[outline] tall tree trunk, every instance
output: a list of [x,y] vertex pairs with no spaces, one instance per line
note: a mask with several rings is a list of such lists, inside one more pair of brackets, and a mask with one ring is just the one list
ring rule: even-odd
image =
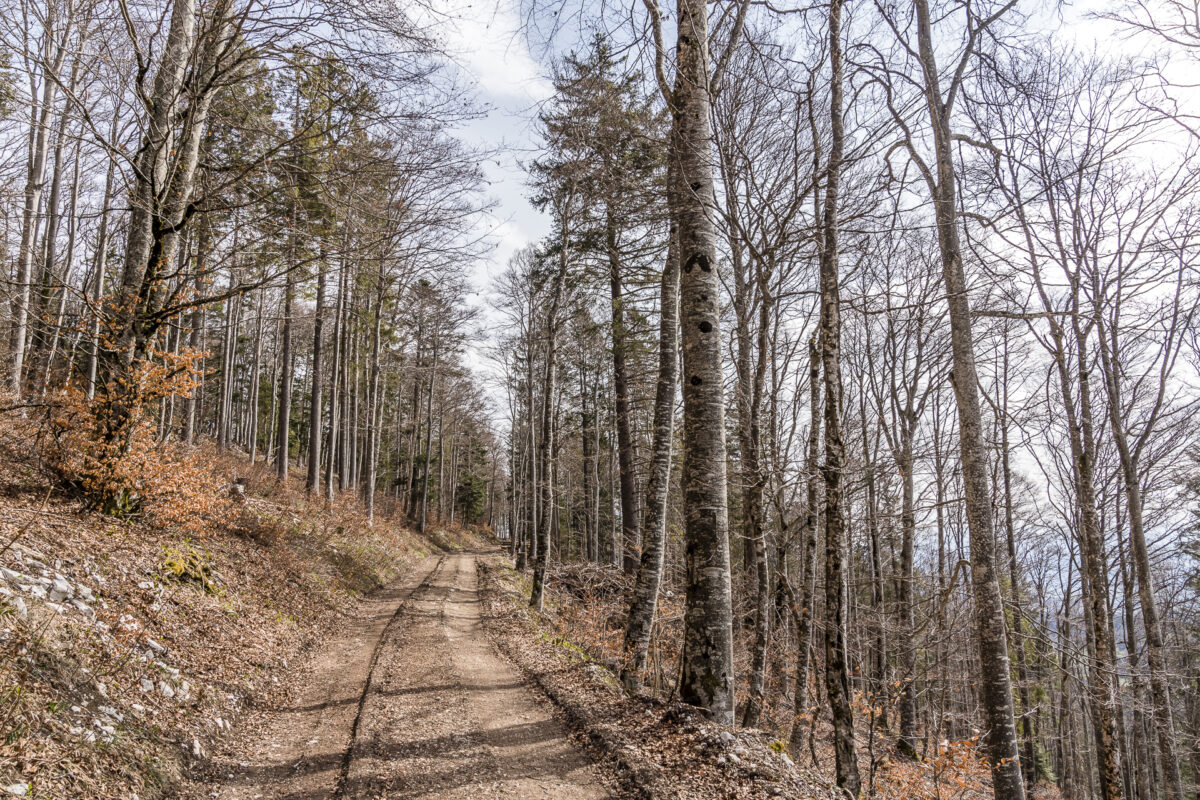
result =
[[934,137],[936,175],[931,184],[951,329],[952,382],[958,410],[960,449],[972,567],[971,572],[981,667],[980,696],[984,708],[993,790],[996,800],[1024,800],[1025,794],[1015,725],[1005,615],[996,566],[996,545],[992,503],[972,335],[972,321],[958,225],[956,182],[948,104],[943,99],[931,28],[928,0],[915,0],[918,46],[923,73],[926,104]]
[[556,450],[555,413],[555,399],[557,384],[557,352],[558,316],[563,299],[569,261],[568,225],[571,216],[573,197],[569,194],[562,201],[558,211],[561,227],[559,242],[558,265],[552,280],[550,301],[546,319],[546,345],[542,405],[542,433],[538,454],[541,483],[540,490],[541,520],[536,532],[537,546],[531,591],[530,606],[539,612],[543,610],[546,572],[555,517],[554,475],[553,460]]
[[1006,335],[1004,345],[1002,375],[1001,420],[1001,467],[1004,486],[1005,520],[1011,599],[1013,610],[1012,644],[1016,653],[1018,685],[1018,695],[1021,705],[1021,730],[1023,746],[1022,760],[1027,795],[1033,795],[1037,778],[1037,769],[1032,722],[1032,707],[1028,684],[1028,667],[1026,659],[1023,627],[1024,619],[1020,590],[1020,577],[1016,553],[1014,516],[1008,432],[1009,363],[1008,340]]
[[[1155,596],[1153,576],[1144,529],[1142,488],[1138,470],[1141,442],[1132,446],[1122,417],[1122,392],[1112,347],[1097,313],[1099,348],[1102,370],[1108,394],[1109,426],[1118,452],[1130,526],[1131,557],[1137,578],[1138,594],[1145,634],[1151,698],[1154,711],[1153,722],[1163,774],[1166,800],[1182,800],[1183,792],[1172,705],[1166,675],[1165,647]],[[1149,429],[1142,433],[1142,442],[1148,437]]]
[[808,691],[810,665],[812,661],[811,648],[817,555],[816,536],[818,521],[819,485],[820,476],[818,467],[821,415],[820,369],[821,353],[818,344],[818,332],[814,331],[809,343],[809,408],[810,416],[805,469],[806,497],[805,509],[800,531],[802,572],[800,598],[789,597],[795,619],[797,643],[795,689],[792,726],[788,747],[794,756],[798,755],[809,720]]
[[370,421],[367,429],[366,476],[363,486],[363,501],[366,509],[368,525],[373,525],[375,514],[375,496],[378,477],[378,454],[381,428],[383,423],[380,366],[383,302],[386,291],[383,261],[379,261],[377,293],[374,304],[370,348],[369,381],[369,401],[368,406]]
[[841,36],[842,0],[832,0],[829,15],[831,148],[825,175],[825,195],[819,234],[820,238],[821,352],[824,398],[825,461],[821,468],[825,489],[824,518],[825,546],[825,685],[834,728],[835,776],[837,786],[851,797],[858,797],[860,783],[855,745],[845,629],[844,601],[845,581],[843,574],[845,530],[842,479],[845,466],[845,449],[842,430],[841,336],[838,237],[838,218],[841,164],[844,146],[842,45]]
[[762,463],[762,409],[768,356],[771,346],[771,321],[773,302],[765,264],[755,259],[755,272],[759,301],[759,315],[754,369],[750,388],[749,421],[747,428],[747,448],[743,453],[747,482],[744,492],[743,514],[745,519],[744,536],[754,554],[755,603],[754,638],[748,697],[742,720],[744,727],[756,727],[763,711],[771,614],[771,591],[770,562],[764,523],[764,492],[766,476]]
[[423,536],[426,531],[428,511],[428,500],[430,476],[430,463],[432,444],[433,418],[433,399],[435,379],[438,365],[439,343],[435,337],[433,345],[433,355],[431,367],[428,377],[428,385],[426,409],[426,424],[424,448],[424,459],[419,516],[419,531]]
[[679,693],[681,700],[703,709],[716,723],[734,723],[734,679],[724,403],[720,323],[720,298],[713,218],[714,186],[711,163],[712,135],[710,126],[708,4],[702,0],[677,0],[677,75],[671,103],[674,124],[669,156],[678,175],[678,250],[681,263],[681,340],[683,357],[684,445],[682,476],[687,582]]
[[323,343],[323,333],[325,312],[326,266],[324,257],[317,264],[317,290],[314,317],[311,376],[311,387],[309,421],[309,452],[305,490],[310,496],[319,489],[321,475],[322,425]]
[[[294,375],[294,356],[292,344],[294,304],[294,281],[293,268],[286,270],[283,303],[283,314],[280,356],[280,374],[276,432],[276,476],[280,482],[287,481],[290,453],[290,414]],[[290,267],[294,266],[295,262],[296,215],[293,209],[293,230],[290,235],[292,241],[290,246],[291,254]]]
[[675,194],[677,190],[672,169],[668,179],[669,236],[667,257],[662,273],[660,293],[659,366],[654,408],[652,454],[645,495],[642,551],[625,630],[624,651],[626,660],[622,672],[623,683],[629,691],[639,691],[643,684],[643,677],[656,611],[665,553],[667,499],[671,465],[676,389],[678,380],[679,270],[677,243],[677,227],[673,211]]
[[635,446],[631,428],[628,371],[626,361],[629,346],[626,322],[625,302],[620,255],[617,245],[617,226],[611,207],[605,206],[605,244],[608,263],[611,301],[615,419],[618,443],[618,457],[622,513],[623,569],[626,575],[633,575],[638,569],[641,538],[635,468],[636,459]]
[[594,564],[598,559],[598,551],[596,535],[597,520],[593,503],[592,485],[595,478],[592,470],[593,462],[592,448],[593,444],[592,427],[596,424],[594,407],[589,413],[589,389],[587,383],[587,371],[583,367],[583,356],[581,352],[579,373],[580,381],[580,437],[582,453],[584,508],[584,547],[586,560]]
[[[29,337],[28,333],[37,233],[47,160],[50,115],[55,103],[59,86],[57,77],[62,67],[68,49],[66,45],[72,25],[72,16],[68,16],[61,31],[57,29],[59,5],[50,2],[44,28],[44,51],[41,59],[43,67],[41,98],[31,106],[21,231],[17,262],[17,291],[12,311],[13,327],[9,388],[19,399],[23,390],[24,365]],[[32,98],[37,98],[34,75],[30,72]]]
[[[106,284],[107,260],[109,245],[109,231],[112,208],[112,201],[115,194],[115,159],[108,159],[102,205],[97,233],[91,303],[92,324],[88,363],[87,396],[90,402],[94,397],[96,389],[102,316],[101,311]],[[119,104],[114,112],[109,132],[110,140],[115,139],[120,119],[120,109]],[[194,409],[194,398],[195,390],[189,395],[187,403],[189,410]],[[191,443],[190,432],[187,443]]]

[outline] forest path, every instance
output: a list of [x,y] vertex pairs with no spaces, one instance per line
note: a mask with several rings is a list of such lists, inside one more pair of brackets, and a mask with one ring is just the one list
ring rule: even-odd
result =
[[575,749],[545,701],[526,687],[516,669],[494,650],[483,629],[474,554],[462,553],[424,560],[407,578],[376,594],[340,636],[323,647],[304,668],[293,704],[257,714],[226,754],[216,756],[195,796],[235,800],[377,800],[407,798],[485,798],[595,800],[609,796],[587,758]]

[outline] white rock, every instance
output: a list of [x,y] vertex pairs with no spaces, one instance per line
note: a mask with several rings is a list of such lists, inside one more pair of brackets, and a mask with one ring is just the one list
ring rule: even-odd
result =
[[71,601],[72,606],[78,610],[83,615],[90,618],[94,616],[95,613],[93,609],[84,602],[77,599]]
[[78,594],[83,601],[90,602],[94,600],[95,596],[93,592],[90,588],[82,585],[78,587]]
[[70,583],[61,578],[56,578],[52,583],[50,587],[49,593],[50,601],[59,602],[73,597],[74,591]]
[[177,690],[177,693],[181,699],[186,700],[190,698],[191,688],[190,683],[185,680],[180,683]]
[[159,692],[165,697],[172,698],[175,696],[175,691],[166,681],[160,681],[158,685]]
[[98,711],[106,716],[111,718],[119,722],[123,721],[123,715],[113,707],[109,706],[99,706]]
[[53,602],[47,602],[45,607],[58,614],[62,614],[65,612],[65,608],[61,605],[57,603]]
[[201,746],[198,739],[193,739],[191,749],[194,756],[199,757],[201,756],[202,752]]
[[136,713],[142,713],[146,711],[146,709],[144,706],[134,703],[136,704],[131,704],[130,708]]
[[719,734],[719,738],[722,744],[729,745],[734,741],[734,737],[729,731],[723,731]]
[[148,693],[153,691],[154,685],[152,681],[143,678],[139,680],[139,684],[140,688],[143,693]]
[[34,585],[27,590],[30,595],[36,599],[45,600],[47,597],[47,591],[43,586]]
[[736,765],[741,763],[741,759],[738,755],[734,753],[730,753],[728,756],[730,763]]
[[26,783],[18,783],[16,784],[12,784],[5,787],[5,792],[11,796],[23,797],[29,795],[30,786]]
[[96,683],[96,690],[99,695],[107,700],[108,696],[107,687],[105,683],[101,682]]
[[22,574],[13,570],[4,567],[0,567],[0,577],[9,582],[14,582],[22,578]]
[[27,619],[28,615],[28,611],[25,603],[23,599],[18,597],[11,601],[18,615],[22,619]]
[[156,653],[162,653],[166,652],[166,648],[152,639],[148,638],[146,640],[146,645],[152,650]]
[[142,581],[137,584],[138,588],[149,590],[154,589],[154,583],[147,581]]

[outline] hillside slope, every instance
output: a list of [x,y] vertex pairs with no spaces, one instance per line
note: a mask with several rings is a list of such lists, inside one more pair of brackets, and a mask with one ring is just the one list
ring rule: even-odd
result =
[[297,485],[279,487],[261,468],[251,469],[244,459],[197,453],[225,482],[247,477],[244,501],[231,503],[223,523],[189,535],[86,511],[79,501],[61,492],[30,456],[31,444],[7,426],[0,434],[0,645],[0,787],[9,795],[52,799],[117,798],[148,800],[167,795],[189,761],[204,758],[215,742],[236,727],[245,710],[280,694],[289,669],[306,650],[338,628],[368,592],[390,582],[426,554],[455,546],[441,534],[434,542],[386,520],[370,529],[355,511],[355,498],[329,509],[307,502]]

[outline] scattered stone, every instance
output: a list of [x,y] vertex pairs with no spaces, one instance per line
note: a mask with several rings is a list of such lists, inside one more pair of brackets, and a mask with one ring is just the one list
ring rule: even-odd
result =
[[0,577],[9,582],[15,582],[24,577],[21,573],[12,570],[4,567],[0,567]]
[[72,606],[78,610],[82,615],[89,618],[94,617],[95,613],[93,609],[84,602],[77,599],[71,601]]
[[144,678],[139,680],[139,684],[140,688],[143,693],[148,693],[154,691],[154,686],[153,682]]
[[23,620],[28,618],[28,612],[27,607],[23,599],[19,597],[17,597],[12,600],[12,604],[15,609],[18,616]]
[[147,638],[146,641],[146,645],[152,650],[156,653],[162,654],[166,652],[166,648],[162,645],[158,643],[153,639]]
[[65,611],[64,606],[54,602],[47,602],[45,607],[51,610],[55,613],[62,615]]
[[69,583],[61,578],[56,578],[52,583],[49,592],[49,599],[54,602],[61,602],[71,598],[74,594],[73,589]]
[[727,756],[731,764],[737,765],[741,763],[741,759],[736,753],[731,753]]
[[78,588],[78,594],[83,601],[92,602],[95,598],[93,591],[88,587],[80,585]]
[[47,592],[45,588],[39,585],[35,585],[24,590],[36,599],[43,600],[47,599]]
[[23,797],[29,795],[30,786],[26,783],[18,783],[16,784],[12,784],[5,787],[5,792],[11,796]]
[[727,746],[733,743],[735,738],[730,732],[726,731],[722,731],[719,735],[719,739],[722,744]]
[[175,696],[175,691],[166,681],[160,681],[158,685],[159,692],[165,697],[172,698]]
[[113,707],[109,706],[99,706],[98,711],[106,716],[111,718],[119,722],[123,722],[123,715]]
[[193,755],[198,758],[202,755],[202,749],[198,739],[193,738],[191,750]]

